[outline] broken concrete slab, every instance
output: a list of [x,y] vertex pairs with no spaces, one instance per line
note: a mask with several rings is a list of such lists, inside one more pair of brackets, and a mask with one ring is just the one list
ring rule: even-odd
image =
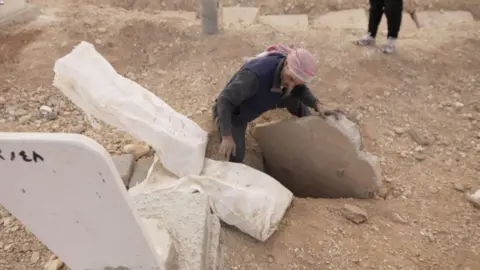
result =
[[222,11],[223,25],[227,27],[235,28],[239,28],[246,27],[256,22],[258,15],[259,9],[252,7],[223,7]]
[[[405,12],[403,12],[402,16],[402,20],[400,29],[399,36],[408,36],[415,33],[418,29],[417,25],[410,14]],[[387,19],[385,15],[383,15],[378,29],[379,33],[384,34],[382,35],[387,35],[388,29],[387,25],[388,27]]]
[[112,156],[112,159],[120,175],[125,186],[126,187],[128,187],[132,176],[135,162],[134,157],[132,154],[123,154],[125,155]]
[[154,161],[154,156],[150,156],[152,157],[147,157],[139,159],[136,163],[133,170],[133,174],[130,179],[128,186],[128,190],[129,189],[135,186],[145,180],[146,177],[150,168]]
[[316,116],[292,119],[277,123],[257,126],[254,132],[254,136],[257,140],[265,160],[265,171],[293,192],[297,197],[322,197],[331,198],[352,197],[361,198],[372,197],[374,192],[379,188],[381,181],[381,175],[374,156],[362,151],[362,144],[360,134],[355,124],[343,116],[339,121],[329,117],[326,121]]
[[420,28],[443,28],[453,24],[466,23],[474,22],[473,15],[468,11],[446,11],[442,12],[438,11],[424,11],[415,13],[415,19],[418,23]]
[[326,27],[336,29],[367,29],[368,21],[366,11],[363,9],[350,9],[348,10],[344,10],[332,12],[322,15],[313,20],[313,25],[316,27]]
[[147,234],[149,239],[151,239],[156,252],[161,260],[163,265],[168,265],[170,269],[174,270],[178,269],[178,253],[175,246],[179,246],[176,241],[165,228],[162,228],[158,221],[153,219],[142,219]]
[[24,0],[6,0],[3,5],[0,5],[0,26],[3,27],[16,23],[24,23],[35,18],[38,15],[39,11],[35,5],[29,4]]
[[142,218],[155,220],[160,228],[165,228],[178,243],[178,264],[179,270],[196,269],[200,270],[213,269],[218,269],[222,259],[219,255],[219,245],[220,229],[218,217],[211,213],[208,196],[198,193],[186,194],[184,193],[155,191],[146,193],[134,195],[132,197],[133,204]]
[[266,15],[259,17],[259,22],[263,24],[269,25],[275,29],[279,31],[305,30],[307,30],[309,26],[308,17],[307,15]]

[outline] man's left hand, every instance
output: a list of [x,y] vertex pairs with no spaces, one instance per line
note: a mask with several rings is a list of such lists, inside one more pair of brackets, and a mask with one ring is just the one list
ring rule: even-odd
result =
[[338,120],[340,119],[340,115],[344,115],[343,111],[339,110],[341,109],[330,110],[323,108],[323,106],[319,104],[317,106],[317,111],[319,112],[319,116],[323,118],[324,119],[328,116],[334,116],[335,119]]

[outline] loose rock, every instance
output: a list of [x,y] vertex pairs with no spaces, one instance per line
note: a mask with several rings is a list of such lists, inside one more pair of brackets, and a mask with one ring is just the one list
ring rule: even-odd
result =
[[366,222],[368,218],[368,215],[366,211],[357,206],[349,204],[345,204],[342,210],[342,213],[345,218],[357,224],[360,224]]
[[135,160],[137,160],[142,157],[150,153],[150,148],[148,145],[142,144],[128,144],[123,148],[123,152],[128,154],[132,154]]
[[59,270],[64,264],[61,260],[57,259],[55,259],[46,263],[44,267],[45,270]]
[[407,224],[408,223],[407,220],[397,213],[393,213],[392,215],[393,221],[399,223],[403,224]]
[[463,192],[465,191],[465,187],[460,183],[454,183],[453,185],[454,189],[458,191]]
[[32,263],[37,263],[39,261],[40,257],[40,253],[38,251],[34,251],[31,256],[30,261]]
[[430,142],[423,136],[419,134],[419,132],[413,129],[409,129],[411,130],[408,130],[408,133],[413,140],[418,144],[422,146],[429,146],[430,144]]
[[470,198],[468,198],[471,203],[476,207],[480,209],[480,189],[478,190],[473,194],[468,197]]

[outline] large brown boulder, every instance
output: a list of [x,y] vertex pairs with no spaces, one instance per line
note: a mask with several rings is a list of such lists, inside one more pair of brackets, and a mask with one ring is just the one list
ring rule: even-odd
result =
[[297,118],[277,123],[268,124],[256,127],[254,135],[263,154],[265,171],[289,189],[298,197],[313,197],[336,198],[349,197],[364,198],[371,197],[381,184],[380,170],[376,163],[376,157],[364,152],[360,133],[356,125],[342,115],[338,121],[331,117],[324,120],[317,116]]

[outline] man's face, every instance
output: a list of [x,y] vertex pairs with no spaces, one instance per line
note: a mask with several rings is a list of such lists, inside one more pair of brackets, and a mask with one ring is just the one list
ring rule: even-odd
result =
[[296,86],[299,85],[304,84],[304,82],[295,77],[289,70],[288,67],[288,63],[286,62],[282,72],[282,87],[290,91]]

